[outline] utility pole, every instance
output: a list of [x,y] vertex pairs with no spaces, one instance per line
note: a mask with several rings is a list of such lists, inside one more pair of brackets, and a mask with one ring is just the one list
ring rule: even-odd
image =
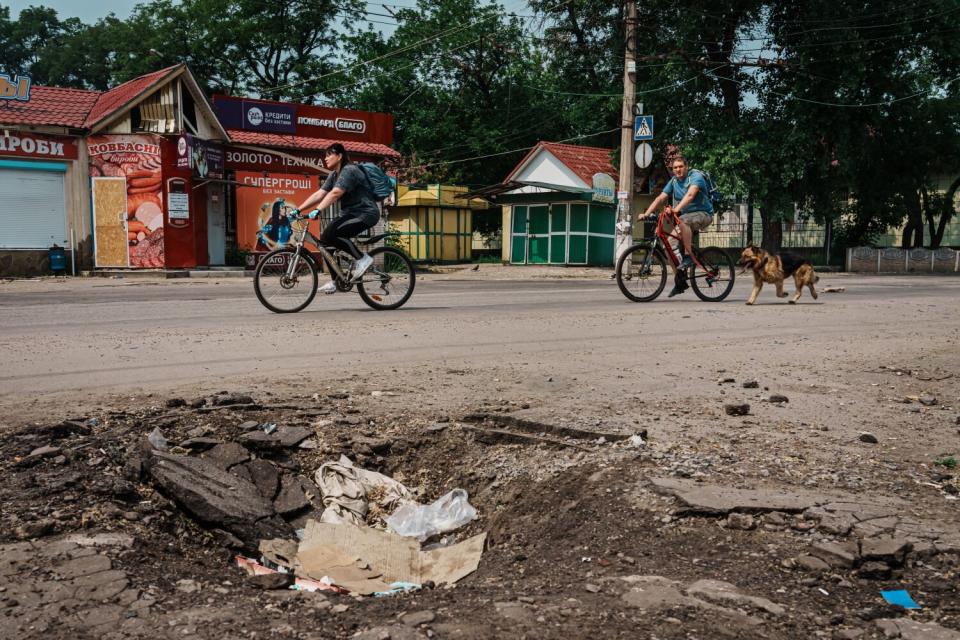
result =
[[636,43],[637,8],[635,0],[628,0],[627,5],[624,80],[624,93],[621,128],[621,151],[619,169],[619,188],[617,196],[617,219],[615,235],[615,265],[623,253],[632,243],[634,191],[633,185],[634,177],[633,130],[635,99]]

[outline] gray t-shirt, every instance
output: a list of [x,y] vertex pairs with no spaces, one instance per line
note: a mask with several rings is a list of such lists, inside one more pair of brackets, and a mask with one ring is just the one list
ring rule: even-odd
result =
[[376,224],[380,217],[380,213],[375,195],[363,169],[352,163],[342,167],[341,172],[331,172],[321,188],[329,192],[336,188],[344,189],[344,194],[340,200],[342,213],[359,218],[371,225]]

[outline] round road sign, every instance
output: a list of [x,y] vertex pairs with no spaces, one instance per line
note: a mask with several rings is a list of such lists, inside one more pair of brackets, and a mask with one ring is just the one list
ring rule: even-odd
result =
[[653,151],[651,146],[647,143],[642,143],[637,146],[635,153],[635,159],[636,163],[639,168],[646,168],[651,164],[653,157]]

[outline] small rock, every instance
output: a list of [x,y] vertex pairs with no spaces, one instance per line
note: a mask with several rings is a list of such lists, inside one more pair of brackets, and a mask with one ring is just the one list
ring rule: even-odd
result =
[[920,403],[925,406],[934,406],[938,404],[938,401],[936,397],[929,395],[924,395],[919,398]]
[[63,452],[61,448],[48,445],[34,449],[27,457],[28,459],[47,458],[56,456]]
[[865,561],[880,561],[890,566],[899,567],[904,564],[908,553],[913,549],[913,544],[905,539],[885,538],[870,538],[862,541],[861,546],[861,555]]
[[775,512],[770,512],[763,515],[762,519],[764,523],[778,527],[787,526],[789,521],[786,515],[781,512],[773,511]]
[[746,380],[742,383],[742,387],[746,389],[754,389],[759,388],[759,382],[755,380]]
[[855,549],[855,545],[851,544],[846,545],[830,542],[817,543],[812,547],[811,554],[819,558],[833,567],[838,568],[850,568],[854,567],[858,559]]
[[182,398],[171,398],[166,401],[166,408],[177,408],[186,406],[187,404],[186,400]]
[[56,522],[52,519],[47,518],[31,522],[27,522],[16,528],[14,533],[17,538],[22,540],[26,540],[43,537],[53,532],[56,526]]
[[806,570],[813,572],[823,572],[829,570],[830,566],[825,562],[819,558],[809,555],[801,555],[795,560],[798,566]]
[[861,442],[873,444],[878,444],[878,438],[873,434],[868,432],[860,433],[859,439]]
[[177,590],[189,594],[199,592],[201,589],[201,585],[197,581],[190,579],[182,579],[177,581],[176,586]]
[[920,413],[921,411],[920,407],[913,406],[909,406],[908,408],[907,406],[907,411],[913,413]]
[[255,429],[259,426],[259,422],[250,420],[242,422],[239,426],[239,429],[243,431],[251,431]]
[[730,529],[741,530],[745,531],[754,529],[756,527],[756,523],[752,515],[743,513],[732,512],[728,516],[726,523],[726,527]]
[[289,573],[283,573],[277,572],[277,573],[258,575],[248,578],[248,583],[257,588],[267,590],[286,589],[294,583],[294,575]]
[[852,628],[850,629],[839,630],[835,632],[834,637],[837,640],[856,640],[865,634],[864,630],[857,628]]
[[203,407],[207,404],[207,399],[202,397],[201,398],[197,398],[191,401],[189,404],[190,407],[195,409]]
[[788,397],[784,395],[780,394],[772,394],[767,398],[768,402],[773,403],[779,404],[788,403],[789,401]]
[[599,593],[601,589],[600,588],[599,586],[592,584],[584,584],[584,588],[587,592],[592,593]]
[[243,404],[254,404],[254,400],[250,395],[237,393],[231,393],[229,394],[214,396],[213,401],[214,406],[227,406]]
[[401,617],[401,621],[407,626],[416,627],[424,624],[428,624],[434,621],[436,617],[434,612],[429,610],[424,610],[405,614]]
[[644,447],[645,443],[643,436],[635,434],[630,437],[627,441],[628,446],[636,448]]
[[735,378],[731,377],[722,377],[718,379],[718,384],[730,384],[735,383]]
[[890,578],[892,574],[891,568],[885,563],[874,561],[865,562],[858,570],[858,576],[865,579],[885,580]]
[[349,606],[344,604],[340,604],[333,606],[330,610],[331,612],[336,614],[343,613],[349,610]]
[[750,405],[745,403],[741,404],[725,404],[724,409],[726,414],[732,416],[741,416],[748,415],[750,410]]

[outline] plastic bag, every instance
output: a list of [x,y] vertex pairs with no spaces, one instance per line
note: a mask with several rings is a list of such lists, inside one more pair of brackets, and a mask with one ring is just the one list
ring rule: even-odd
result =
[[455,489],[429,505],[404,504],[385,520],[390,530],[402,536],[418,538],[421,542],[434,535],[455,530],[475,519],[477,515],[475,508],[469,504],[467,491],[460,489]]
[[169,447],[167,439],[163,435],[157,426],[148,436],[148,441],[154,448],[160,451],[167,451]]

